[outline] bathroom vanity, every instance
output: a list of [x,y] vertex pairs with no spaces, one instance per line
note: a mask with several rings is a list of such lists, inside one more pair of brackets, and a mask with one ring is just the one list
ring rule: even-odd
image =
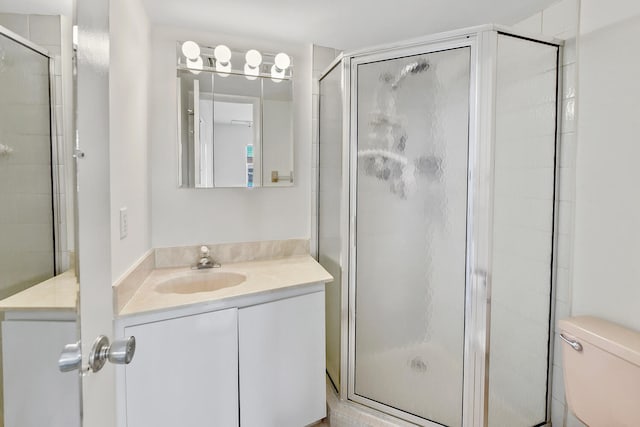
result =
[[116,335],[136,337],[137,351],[131,364],[117,367],[118,425],[122,427],[169,426],[258,426],[297,427],[310,424],[325,417],[325,369],[324,284],[333,279],[310,255],[277,259],[223,264],[222,268],[192,271],[189,267],[154,269],[119,313],[116,323]]
[[[55,364],[64,345],[77,340],[77,314],[76,310],[78,286],[74,272],[71,270],[0,301],[0,310],[4,316],[2,323],[2,355],[4,402],[4,427],[80,426],[80,405],[79,378],[76,373],[61,374]],[[24,410],[26,405],[37,410]]]

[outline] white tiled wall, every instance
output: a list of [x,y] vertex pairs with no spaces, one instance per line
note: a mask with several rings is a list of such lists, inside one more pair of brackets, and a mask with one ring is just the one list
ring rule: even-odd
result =
[[[580,0],[563,0],[519,23],[516,27],[528,31],[558,38],[565,41],[562,68],[563,83],[561,120],[559,193],[556,201],[559,218],[557,233],[558,238],[555,300],[556,304],[555,321],[571,316],[573,238],[574,232],[575,183],[577,102],[577,70]],[[562,368],[561,347],[557,330],[554,330],[554,347],[551,414],[553,426],[576,426],[578,422],[566,409]]]
[[557,48],[550,46],[500,34],[498,38],[496,96],[494,204],[492,273],[489,390],[489,426],[536,425],[546,420],[546,402],[548,362],[547,346],[549,333],[550,287],[553,226],[554,166],[556,134],[556,78]]

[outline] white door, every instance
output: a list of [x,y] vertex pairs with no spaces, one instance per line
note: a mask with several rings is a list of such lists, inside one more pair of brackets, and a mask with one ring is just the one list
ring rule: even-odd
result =
[[115,382],[113,366],[108,363],[97,373],[88,372],[86,368],[92,343],[101,334],[113,340],[113,323],[110,231],[109,115],[109,0],[83,0],[77,2],[78,46],[77,61],[77,125],[78,149],[82,152],[77,157],[78,256],[80,291],[80,322],[83,362],[82,391],[82,426],[101,427],[115,427]]
[[76,323],[76,282],[70,268],[71,254],[74,250],[73,168],[70,155],[74,133],[73,122],[73,51],[71,41],[74,2],[66,0],[0,2],[0,324],[0,425],[8,427],[71,427],[80,425],[80,382],[77,371],[61,373],[55,364],[64,344],[78,342]]

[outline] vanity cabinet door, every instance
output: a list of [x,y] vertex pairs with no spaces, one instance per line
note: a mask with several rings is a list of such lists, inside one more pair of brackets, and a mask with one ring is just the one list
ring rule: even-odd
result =
[[238,426],[238,351],[237,308],[144,324],[125,328],[125,334],[136,336],[136,354],[131,363],[125,369],[127,427],[197,427],[210,426],[229,427]]
[[61,373],[58,369],[56,362],[64,345],[77,341],[77,327],[74,321],[49,321],[45,319],[29,321],[18,320],[2,322],[2,359],[4,378],[4,427],[80,427],[80,411],[79,378],[77,372]]
[[239,309],[240,415],[242,427],[297,427],[308,425],[325,417],[326,413],[325,352],[324,291],[309,294]]

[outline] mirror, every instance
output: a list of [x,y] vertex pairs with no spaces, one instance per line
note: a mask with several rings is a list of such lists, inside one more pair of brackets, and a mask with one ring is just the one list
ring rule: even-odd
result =
[[[289,186],[293,184],[293,89],[289,74],[275,78],[256,69],[256,75],[246,73],[251,69],[238,72],[226,68],[224,72],[217,72],[215,55],[207,57],[204,53],[206,66],[199,65],[196,70],[187,58],[182,66],[179,61],[177,76],[178,143],[178,181],[181,188],[247,188],[277,186]],[[262,67],[265,71],[271,69],[266,59]],[[240,54],[234,51],[228,63],[233,63],[235,55]]]
[[73,2],[68,0],[50,0],[23,2],[1,0],[0,5],[0,151],[0,276],[0,340],[2,350],[0,354],[0,427],[31,427],[47,425],[80,426],[80,392],[78,375],[60,373],[56,364],[63,345],[78,340],[77,315],[78,286],[74,268],[75,213],[74,202],[74,161],[72,155],[74,129],[73,56],[72,33]]

